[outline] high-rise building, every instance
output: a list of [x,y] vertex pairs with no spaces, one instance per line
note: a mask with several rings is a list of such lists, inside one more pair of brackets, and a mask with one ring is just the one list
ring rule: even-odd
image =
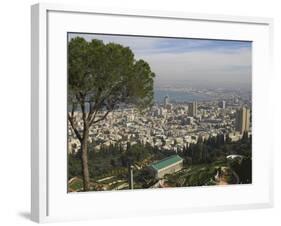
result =
[[242,135],[245,132],[249,131],[250,127],[250,109],[243,107],[239,109],[238,109],[236,113],[236,131],[239,131]]
[[197,115],[197,102],[195,101],[193,102],[188,104],[188,115],[194,117],[198,116]]
[[222,100],[224,101],[219,102],[219,107],[223,109],[225,109],[226,105],[226,101]]
[[166,96],[164,98],[164,106],[167,106],[169,103],[169,98],[170,97]]

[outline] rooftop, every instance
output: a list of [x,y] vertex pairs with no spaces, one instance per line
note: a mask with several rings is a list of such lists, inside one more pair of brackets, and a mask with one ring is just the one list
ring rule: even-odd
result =
[[171,155],[173,156],[170,156],[161,160],[150,165],[152,167],[157,170],[159,170],[173,164],[183,160],[180,156],[176,155]]

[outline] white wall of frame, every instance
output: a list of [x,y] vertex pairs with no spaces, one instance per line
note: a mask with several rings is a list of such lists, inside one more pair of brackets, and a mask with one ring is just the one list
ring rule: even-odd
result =
[[[71,220],[93,218],[163,214],[169,214],[182,212],[205,211],[219,209],[259,208],[268,205],[271,199],[271,179],[269,170],[271,169],[271,152],[263,153],[267,148],[267,141],[271,139],[270,133],[263,133],[272,129],[271,112],[267,109],[272,78],[269,73],[268,79],[264,79],[264,74],[269,72],[268,58],[270,54],[270,37],[271,30],[266,19],[244,19],[247,23],[242,22],[244,18],[212,18],[207,15],[205,20],[196,20],[196,15],[180,14],[175,13],[171,17],[194,17],[195,20],[170,19],[158,17],[153,18],[133,16],[102,15],[90,13],[83,13],[84,9],[91,13],[93,9],[59,8],[50,4],[48,14],[48,31],[47,35],[48,49],[48,123],[48,156],[47,169],[48,177],[47,190],[47,218],[42,210],[42,221]],[[67,58],[67,42],[66,36],[68,31],[73,32],[124,34],[199,38],[233,40],[253,40],[253,63],[252,67],[253,107],[253,183],[249,185],[224,186],[219,188],[215,186],[195,188],[185,188],[171,189],[106,192],[102,193],[94,192],[79,194],[67,194],[66,190],[67,172],[66,174],[67,162],[66,153],[60,150],[66,150],[67,144],[66,124],[67,120],[66,116]],[[128,11],[127,14],[131,14],[169,16],[160,12]],[[45,97],[44,92],[39,102],[44,103]],[[240,20],[240,23],[228,22],[226,20]],[[72,10],[82,10],[74,13],[68,11]],[[51,10],[65,10],[64,12]],[[44,177],[44,172],[39,179]],[[43,58],[42,65],[43,66],[45,58]]]
[[[2,181],[0,189],[0,225],[30,225],[34,224],[29,220],[30,198],[30,5],[38,2],[30,0],[11,0],[1,3],[0,23],[1,27],[0,43],[1,77],[0,90],[1,110],[0,114],[1,122],[1,161],[0,168]],[[57,0],[56,3],[69,3],[95,6],[127,8],[132,9],[137,8],[141,9],[183,11],[198,13],[221,14],[252,16],[273,17],[275,21],[274,36],[274,59],[275,63],[274,72],[274,79],[271,86],[272,96],[270,103],[273,113],[273,122],[271,134],[273,142],[275,169],[275,207],[271,209],[223,212],[199,213],[187,215],[161,216],[142,218],[118,219],[104,220],[96,222],[82,222],[65,223],[69,225],[104,225],[144,225],[159,224],[163,225],[180,224],[210,225],[214,224],[219,225],[236,225],[241,223],[251,225],[257,225],[267,223],[271,225],[280,225],[281,199],[280,193],[281,189],[281,184],[280,180],[281,174],[280,154],[281,146],[279,142],[281,119],[281,110],[279,97],[281,93],[280,85],[281,81],[280,77],[281,72],[279,64],[281,57],[281,44],[277,41],[281,39],[281,18],[279,0],[256,1],[234,0],[229,1],[217,0],[210,1],[198,0],[151,1],[147,0],[136,1],[122,0],[105,0],[101,1],[89,0]]]

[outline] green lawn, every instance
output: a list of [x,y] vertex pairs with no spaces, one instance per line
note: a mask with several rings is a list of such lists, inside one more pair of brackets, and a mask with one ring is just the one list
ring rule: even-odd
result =
[[213,179],[216,173],[216,169],[219,167],[226,166],[228,165],[223,161],[217,161],[212,163],[206,164],[191,165],[191,166],[185,168],[177,173],[176,173],[172,175],[166,175],[166,177],[168,185],[173,186],[197,186],[210,185],[214,184]]

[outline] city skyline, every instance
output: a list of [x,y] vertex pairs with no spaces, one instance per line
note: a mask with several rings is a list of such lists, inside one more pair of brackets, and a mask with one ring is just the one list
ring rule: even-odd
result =
[[170,88],[185,88],[189,87],[206,88],[242,89],[243,90],[251,91],[251,63],[252,59],[251,55],[252,47],[252,43],[248,41],[218,40],[178,38],[132,36],[114,35],[88,34],[74,33],[68,33],[69,40],[77,36],[82,37],[89,41],[93,39],[97,39],[102,40],[105,44],[112,42],[120,44],[131,48],[134,53],[136,59],[142,59],[147,61],[156,75],[154,86],[156,90]]
[[68,146],[68,192],[96,191],[177,187],[203,186],[252,183],[252,127],[251,116],[252,108],[251,85],[251,42],[212,40],[101,35],[69,34],[68,47],[68,107]]

